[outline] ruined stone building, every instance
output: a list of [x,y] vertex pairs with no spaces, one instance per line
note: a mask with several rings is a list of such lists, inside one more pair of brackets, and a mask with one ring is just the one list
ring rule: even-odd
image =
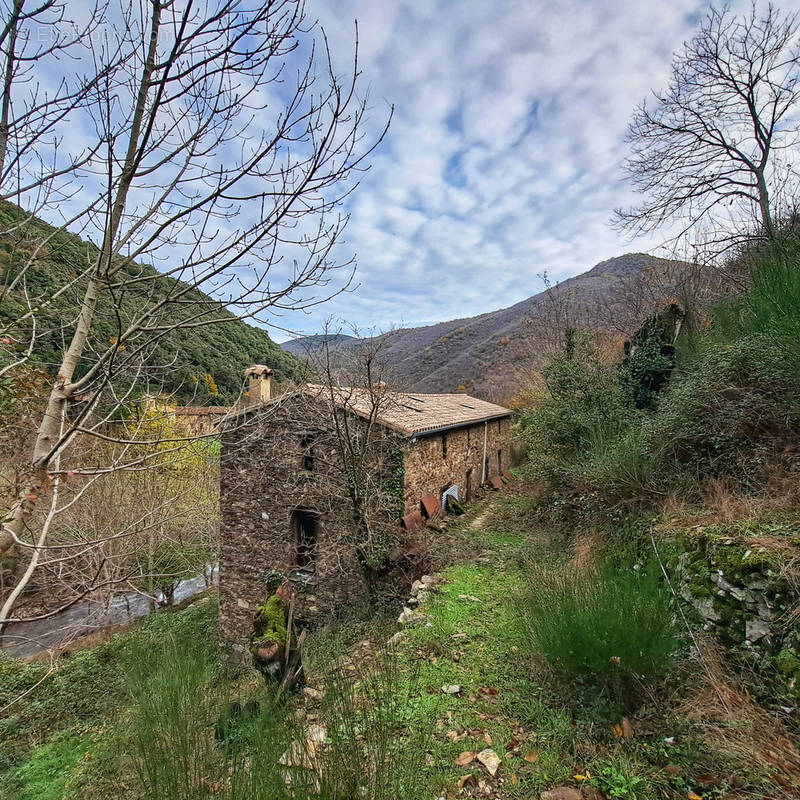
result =
[[467,503],[478,488],[510,467],[510,410],[463,394],[410,394],[371,389],[329,389],[310,385],[271,399],[270,395],[271,369],[254,366],[247,371],[250,380],[249,405],[229,417],[222,430],[220,584],[222,633],[232,642],[246,642],[251,632],[253,616],[271,580],[289,578],[297,592],[296,616],[303,621],[321,621],[365,592],[364,561],[371,556],[354,538],[354,483],[369,515],[370,546],[378,553],[383,532],[397,533],[404,519],[418,519],[423,499],[428,513],[447,493]]

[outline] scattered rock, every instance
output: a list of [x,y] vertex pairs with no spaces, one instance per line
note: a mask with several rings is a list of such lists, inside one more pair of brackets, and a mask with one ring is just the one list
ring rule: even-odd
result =
[[473,602],[478,602],[478,603],[482,602],[480,598],[474,596],[462,594],[460,594],[459,599],[472,601]]
[[397,620],[399,624],[406,624],[413,625],[422,622],[426,619],[425,615],[408,607],[404,607]]
[[461,685],[454,684],[452,685],[446,685],[442,686],[442,693],[449,695],[456,695],[460,694],[462,689]]
[[582,800],[581,792],[573,787],[565,786],[560,786],[540,793],[540,800]]
[[582,800],[581,791],[571,786],[559,786],[545,791],[540,794],[540,800]]
[[479,762],[484,766],[493,778],[496,774],[501,764],[501,760],[495,752],[495,751],[490,748],[486,748],[478,753],[476,757]]
[[633,738],[634,733],[633,728],[630,722],[627,717],[623,717],[621,721],[622,737],[625,739],[629,739]]
[[580,795],[583,800],[606,800],[605,795],[597,788],[590,786],[582,786]]
[[324,743],[327,735],[327,731],[325,726],[320,724],[313,724],[308,727],[307,740],[314,743],[319,744]]
[[770,625],[761,618],[755,618],[745,620],[745,638],[752,643],[761,640],[770,634]]
[[320,702],[323,700],[324,696],[322,692],[310,686],[307,686],[302,689],[304,695],[310,700],[314,702]]
[[403,631],[399,631],[394,634],[387,640],[387,644],[391,646],[397,645],[406,639],[406,635]]
[[720,590],[729,594],[737,600],[741,602],[747,597],[747,590],[736,586],[725,580],[721,572],[718,572],[711,575],[711,581],[715,583]]

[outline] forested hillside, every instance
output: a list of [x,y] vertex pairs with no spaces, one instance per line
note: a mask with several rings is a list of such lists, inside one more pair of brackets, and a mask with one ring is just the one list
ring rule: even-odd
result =
[[[81,275],[95,256],[95,246],[70,233],[57,230],[39,219],[25,225],[24,232],[2,233],[14,229],[12,223],[21,210],[8,203],[1,203],[0,209],[0,323],[4,328],[26,311],[26,298],[53,297],[52,302],[37,314],[38,329],[31,361],[49,370],[59,363],[69,324],[76,315],[87,282]],[[147,354],[146,360],[154,375],[153,387],[175,395],[180,402],[202,405],[232,403],[240,392],[244,368],[253,363],[266,363],[275,370],[278,381],[296,377],[302,363],[291,354],[282,351],[265,330],[249,325],[221,307],[217,314],[231,318],[228,322],[200,327],[179,329],[166,334]],[[117,336],[117,308],[127,311],[146,299],[129,290],[113,303],[105,293],[101,296],[92,327],[102,342]],[[148,302],[171,293],[183,285],[169,276],[145,283]],[[38,248],[34,263],[25,271],[25,281],[8,290],[21,264]],[[130,274],[152,275],[155,269],[149,265],[132,264],[123,268]],[[19,330],[18,350],[24,350],[27,342],[27,331]],[[192,288],[189,299],[202,301],[206,296]],[[63,293],[55,294],[60,287],[65,287]]]
[[[428,326],[391,331],[379,337],[382,356],[398,382],[412,391],[451,392],[461,389],[496,402],[508,402],[529,380],[532,372],[540,370],[549,356],[562,345],[564,326],[593,332],[621,352],[622,343],[648,315],[672,298],[677,298],[689,288],[698,299],[719,292],[718,275],[686,262],[657,258],[643,253],[630,253],[598,263],[588,271],[547,288],[510,307],[468,318],[447,321]],[[299,355],[311,354],[322,345],[323,336],[307,336],[284,343],[283,350]],[[349,336],[336,335],[327,337],[332,349],[355,346],[359,341]]]

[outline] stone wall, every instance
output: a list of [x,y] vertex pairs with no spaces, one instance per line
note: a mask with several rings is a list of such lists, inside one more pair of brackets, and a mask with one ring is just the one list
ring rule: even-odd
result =
[[[296,618],[312,623],[328,618],[334,610],[346,607],[366,595],[364,577],[353,547],[353,511],[337,460],[336,437],[326,426],[327,411],[307,398],[283,400],[240,415],[234,429],[223,431],[221,458],[220,611],[222,633],[237,649],[243,650],[252,632],[252,620],[267,591],[267,580],[278,576],[290,578],[297,593]],[[302,566],[298,545],[298,532],[291,516],[300,508],[318,513],[312,579],[298,572]],[[400,446],[393,435],[380,443],[375,452],[378,460]],[[396,525],[399,503],[396,499],[391,519],[387,516],[386,525]],[[302,445],[312,436],[314,441],[310,451]],[[304,460],[310,453],[314,461],[310,464]]]
[[510,418],[500,419],[421,437],[408,443],[405,449],[405,483],[404,504],[406,513],[419,507],[420,498],[429,492],[438,496],[447,485],[459,484],[461,499],[468,503],[467,489],[468,483],[473,493],[480,486],[483,467],[485,424],[487,432],[487,465],[486,479],[499,474],[511,466]]
[[[367,589],[355,547],[353,508],[337,453],[337,443],[329,410],[321,400],[295,395],[245,411],[228,424],[221,436],[220,618],[223,636],[238,650],[245,652],[257,609],[265,601],[269,582],[290,578],[297,593],[295,614],[300,621],[317,623],[367,597]],[[481,424],[410,440],[381,427],[372,430],[369,462],[371,515],[377,540],[383,531],[395,543],[400,516],[408,510],[419,507],[420,498],[427,493],[439,494],[444,487],[455,483],[466,489],[467,471],[472,469],[471,486],[474,492],[481,484],[485,424]],[[487,423],[487,479],[510,467],[510,424],[507,418]],[[297,517],[300,512],[315,513],[313,570],[306,566]],[[351,430],[366,429],[366,422],[350,415]]]
[[800,630],[795,621],[800,602],[797,586],[789,578],[788,564],[798,556],[797,546],[788,539],[779,548],[759,546],[753,538],[741,540],[734,536],[696,535],[675,540],[671,544],[680,555],[674,557],[673,568],[679,594],[698,617],[704,628],[721,641],[730,651],[746,658],[765,680],[774,681],[781,686],[776,692],[794,706],[800,700]]

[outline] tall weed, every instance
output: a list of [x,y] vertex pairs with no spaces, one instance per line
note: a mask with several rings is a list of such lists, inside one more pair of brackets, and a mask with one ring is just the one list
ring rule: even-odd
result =
[[[156,647],[142,648],[133,653],[129,673],[132,702],[133,759],[144,795],[169,800],[224,798],[232,800],[311,800],[351,800],[356,797],[374,800],[417,798],[423,793],[424,756],[429,733],[410,724],[417,692],[413,682],[404,676],[391,653],[378,653],[373,661],[346,672],[340,663],[329,665],[323,677],[326,689],[323,705],[312,721],[295,713],[293,698],[278,699],[269,687],[250,699],[250,713],[229,717],[230,700],[215,689],[216,663],[206,655],[167,638]],[[409,746],[409,739],[418,741],[419,747]]]
[[526,586],[517,597],[518,612],[532,652],[543,656],[567,678],[584,682],[610,693],[623,704],[633,699],[641,683],[667,673],[679,649],[680,640],[667,589],[662,583],[656,566],[651,564],[637,570],[627,565],[605,561],[593,571],[568,565],[561,567],[531,568]]

